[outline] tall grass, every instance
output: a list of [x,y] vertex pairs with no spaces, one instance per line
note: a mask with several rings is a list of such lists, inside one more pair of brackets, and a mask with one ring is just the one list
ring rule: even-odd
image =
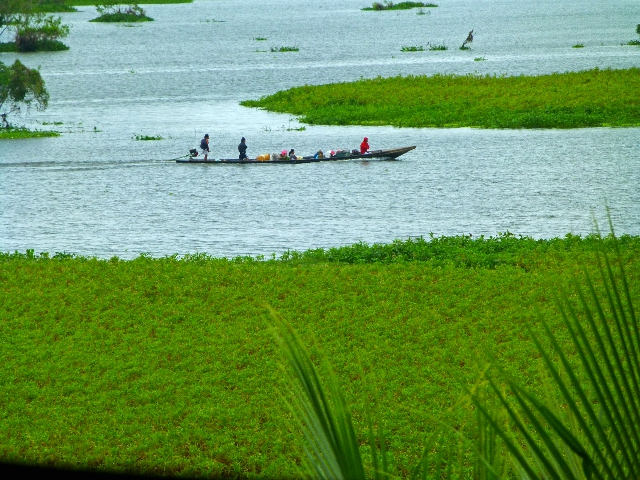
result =
[[[487,479],[507,478],[606,479],[640,478],[640,332],[620,251],[613,236],[617,273],[604,247],[598,251],[598,287],[585,269],[586,291],[575,279],[572,294],[562,290],[557,299],[563,330],[552,329],[547,321],[540,317],[545,335],[542,339],[531,328],[529,332],[549,374],[545,400],[505,373],[488,371],[479,385],[469,391],[469,398],[477,410],[476,431],[469,436],[461,432],[459,442],[448,441],[439,430],[428,439],[421,460],[414,470],[414,478],[468,478],[472,471],[474,478]],[[277,340],[294,376],[297,419],[306,440],[308,460],[318,478],[366,478],[364,465],[349,411],[335,377],[328,374],[327,386],[334,403],[330,405],[313,362],[294,330],[276,316]],[[386,459],[386,448],[383,432],[376,439],[371,425],[382,424],[382,417],[374,418],[367,408],[368,441],[373,461],[373,472],[369,477],[382,478],[390,476],[386,462],[378,462],[377,449]],[[568,336],[569,344],[559,339]]]
[[387,78],[365,79],[354,82],[292,88],[260,99],[243,101],[242,105],[292,114],[311,124],[343,125],[391,125],[401,127],[470,127],[493,128],[572,128],[606,126],[640,126],[640,68],[631,68],[624,70],[594,70],[546,75],[505,77],[501,76],[457,75],[414,76]]

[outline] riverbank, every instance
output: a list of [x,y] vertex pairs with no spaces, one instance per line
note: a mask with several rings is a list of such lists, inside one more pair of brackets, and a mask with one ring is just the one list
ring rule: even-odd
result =
[[619,127],[640,126],[640,68],[619,70],[592,70],[536,76],[515,76],[511,77],[464,75],[406,76],[388,78],[365,79],[354,82],[298,87],[276,93],[257,100],[247,100],[240,103],[245,106],[261,108],[271,111],[296,115],[304,123],[330,125],[384,125],[421,128],[427,127],[448,128],[466,127],[487,128],[575,128],[613,126]]
[[[288,254],[279,260],[216,259],[201,255],[155,259],[143,256],[131,261],[75,258],[68,255],[0,254],[0,327],[5,351],[1,367],[3,420],[0,424],[0,456],[3,460],[142,473],[287,477],[297,474],[303,450],[281,393],[287,390],[270,328],[269,304],[295,327],[314,354],[329,359],[353,409],[357,432],[364,436],[362,365],[366,384],[381,393],[377,407],[386,425],[395,472],[407,477],[437,419],[464,425],[473,413],[461,406],[449,412],[466,387],[478,380],[478,369],[492,353],[499,364],[535,389],[539,382],[539,358],[524,326],[532,324],[534,333],[543,330],[535,320],[537,307],[554,328],[560,322],[552,297],[584,264],[591,273],[596,269],[593,238],[574,237],[537,242],[508,235],[494,239],[456,237],[373,246],[364,245]],[[632,294],[640,292],[640,236],[619,239]]]

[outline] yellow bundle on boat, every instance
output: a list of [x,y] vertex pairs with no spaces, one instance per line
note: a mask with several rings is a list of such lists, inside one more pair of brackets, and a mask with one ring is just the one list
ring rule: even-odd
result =
[[268,154],[262,154],[257,156],[256,159],[259,161],[269,161],[270,159],[270,154],[266,153]]

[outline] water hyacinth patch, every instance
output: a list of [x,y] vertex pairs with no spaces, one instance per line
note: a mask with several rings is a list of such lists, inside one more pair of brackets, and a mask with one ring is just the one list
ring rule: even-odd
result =
[[[373,453],[366,440],[382,429],[388,452],[386,470],[407,478],[421,461],[421,451],[442,421],[470,433],[476,411],[467,404],[452,409],[479,377],[479,361],[490,349],[496,365],[543,396],[542,364],[527,326],[538,335],[544,335],[544,327],[536,322],[535,304],[556,331],[561,325],[551,292],[571,286],[572,274],[582,265],[597,274],[597,238],[572,236],[542,241],[505,233],[494,238],[454,237],[402,240],[386,245],[357,245],[283,255],[283,260],[258,258],[218,259],[202,254],[154,258],[144,254],[133,260],[86,258],[65,252],[0,254],[0,332],[7,350],[0,368],[3,385],[0,454],[4,460],[113,471],[198,476],[262,475],[273,478],[297,476],[306,455],[285,400],[291,385],[278,367],[280,357],[273,341],[271,307],[294,328],[313,360],[329,357],[350,412],[365,467],[371,466]],[[631,293],[640,291],[640,238],[624,236],[618,242]],[[443,434],[433,447],[453,446],[457,462],[457,434]],[[379,420],[368,426],[366,410],[378,411]],[[465,469],[473,468],[473,455],[463,453]],[[616,252],[612,238],[604,239],[605,252]],[[570,337],[560,336],[560,346],[571,345]],[[374,450],[382,466],[382,451]]]
[[299,48],[294,46],[282,46],[278,47],[271,47],[270,51],[273,52],[295,52],[299,51]]
[[433,3],[411,2],[410,1],[400,2],[396,4],[389,0],[385,0],[383,3],[379,2],[374,2],[371,7],[362,8],[362,10],[367,11],[399,10],[404,10],[416,8],[434,8],[439,6]]
[[242,105],[261,108],[294,115],[306,123],[333,125],[391,125],[401,127],[418,127],[543,128],[572,128],[640,125],[640,68],[632,68],[621,70],[601,69],[536,76],[454,75],[415,76],[367,79],[346,83],[297,87],[255,100],[242,101]]
[[133,139],[140,141],[154,141],[163,140],[163,137],[158,135],[158,136],[138,135],[134,135]]

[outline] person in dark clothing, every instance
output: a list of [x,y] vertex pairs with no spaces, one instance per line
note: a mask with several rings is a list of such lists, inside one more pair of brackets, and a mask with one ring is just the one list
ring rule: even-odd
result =
[[242,137],[240,144],[238,146],[239,156],[239,160],[243,160],[247,158],[246,152],[247,148],[246,141],[245,137]]
[[204,161],[207,161],[208,157],[208,153],[210,152],[209,143],[209,134],[205,134],[204,138],[201,141],[200,146],[200,150],[203,155],[204,153]]

